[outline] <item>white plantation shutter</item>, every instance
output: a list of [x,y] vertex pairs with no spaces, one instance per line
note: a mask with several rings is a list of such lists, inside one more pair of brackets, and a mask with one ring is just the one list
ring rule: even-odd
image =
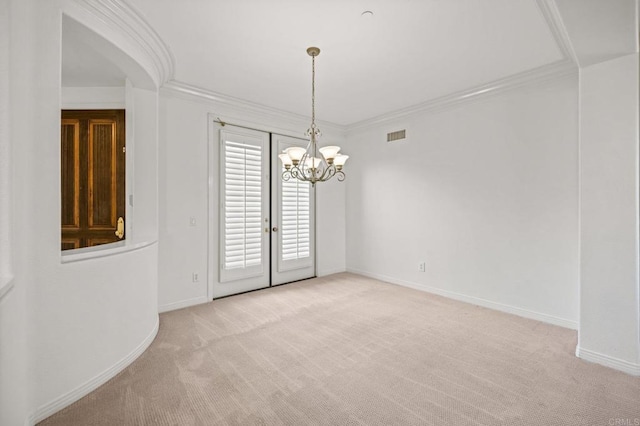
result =
[[281,240],[282,260],[286,261],[306,258],[310,257],[310,184],[292,179],[282,183],[281,214],[281,227],[282,233]]
[[265,181],[264,183],[266,153],[261,140],[221,131],[222,146],[221,207],[221,281],[235,280],[253,276],[263,273],[265,246],[263,227],[263,218],[266,214],[265,209],[268,204],[264,196]]
[[225,145],[225,160],[226,164],[225,177],[225,199],[224,203],[225,223],[225,255],[224,259],[225,269],[244,268],[261,264],[262,234],[262,210],[261,191],[262,187],[261,152],[260,147],[227,141]]
[[[286,182],[280,178],[273,179],[272,186],[273,197],[272,206],[273,223],[278,225],[278,231],[272,234],[272,283],[275,285],[311,277],[315,275],[314,234],[315,230],[314,221],[314,188],[308,183],[299,181],[293,178]],[[308,141],[286,136],[274,134],[272,138],[272,163],[278,164],[273,173],[281,175],[284,169],[277,155],[290,147],[306,147]]]

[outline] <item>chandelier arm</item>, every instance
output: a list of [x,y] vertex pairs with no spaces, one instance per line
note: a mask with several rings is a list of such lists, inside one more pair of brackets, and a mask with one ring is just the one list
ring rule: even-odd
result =
[[303,181],[308,181],[307,177],[304,173],[299,167],[295,166],[291,169],[291,176],[298,180]]
[[335,171],[336,171],[334,166],[328,166],[323,172],[319,180],[324,182],[330,179],[335,175]]

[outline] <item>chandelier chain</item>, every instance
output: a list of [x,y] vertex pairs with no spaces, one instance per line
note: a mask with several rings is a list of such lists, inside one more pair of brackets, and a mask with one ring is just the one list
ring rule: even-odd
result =
[[312,55],[312,121],[311,126],[313,130],[315,127],[315,56],[317,55]]

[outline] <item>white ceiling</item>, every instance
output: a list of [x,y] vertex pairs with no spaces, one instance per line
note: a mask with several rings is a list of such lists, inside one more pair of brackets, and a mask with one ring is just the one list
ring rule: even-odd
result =
[[[316,45],[322,51],[316,62],[317,118],[340,124],[349,124],[490,82],[564,59],[535,0],[282,0],[278,1],[244,0],[130,0],[169,47],[175,58],[175,79],[204,89],[308,116],[310,112],[311,62],[305,48]],[[367,9],[373,11],[373,17],[363,19],[360,14]]]
[[154,87],[154,83],[149,76],[138,63],[116,46],[90,29],[64,14],[62,20],[62,49],[61,78],[63,87],[124,87],[126,79],[130,80],[134,86],[150,89]]
[[[310,115],[311,58],[305,53],[308,46],[318,46],[322,51],[316,62],[316,106],[318,120],[350,125],[442,97],[466,91],[529,71],[566,62],[572,44],[576,59],[583,66],[615,56],[637,51],[637,0],[228,0],[120,0],[138,10],[169,48],[175,59],[173,80],[206,90],[302,115]],[[63,86],[102,86],[123,85],[124,77],[139,73],[130,58],[89,30],[65,17],[63,24]],[[366,9],[374,15],[367,18],[360,16]]]
[[90,41],[94,38],[89,30],[70,18],[63,16],[62,35],[62,87],[101,87],[124,86],[126,75],[114,62],[105,56],[101,50],[94,47]]
[[580,66],[583,67],[635,52],[638,48],[638,34],[636,30],[638,15],[637,0],[556,0],[558,8],[562,15],[563,22],[571,38],[571,42]]

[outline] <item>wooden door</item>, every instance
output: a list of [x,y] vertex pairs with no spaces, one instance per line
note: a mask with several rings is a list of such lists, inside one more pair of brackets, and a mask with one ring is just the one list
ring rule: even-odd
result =
[[61,250],[89,247],[124,240],[125,194],[125,110],[63,110],[61,124]]

